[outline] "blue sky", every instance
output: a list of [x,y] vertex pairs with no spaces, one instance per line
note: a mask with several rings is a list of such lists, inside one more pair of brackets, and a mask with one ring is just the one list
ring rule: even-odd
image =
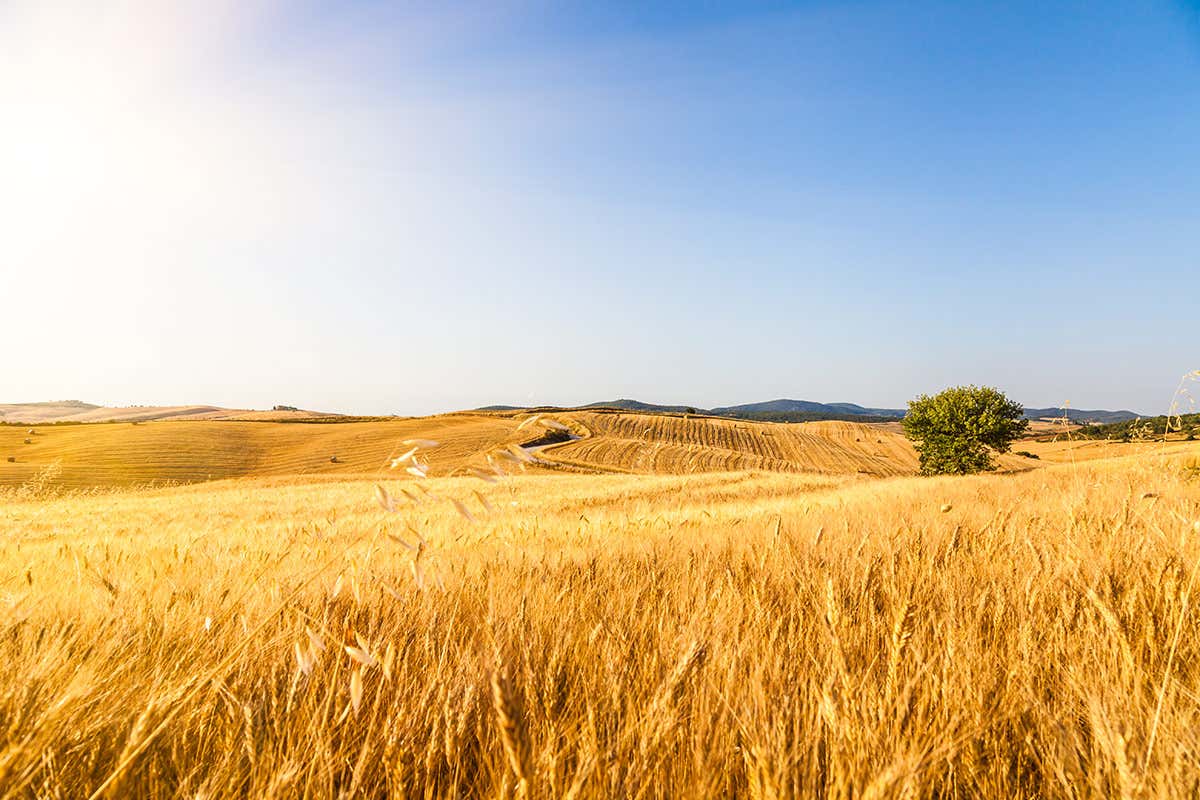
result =
[[1200,11],[1194,3],[809,2],[805,3],[210,3],[87,5],[20,1],[0,12],[0,114],[0,168],[17,177],[0,201],[12,233],[0,240],[2,282],[24,296],[0,318],[0,338],[34,359],[0,381],[0,401],[75,398],[111,403],[287,404],[360,413],[422,413],[494,403],[578,403],[619,397],[710,406],[786,397],[900,407],[915,394],[967,382],[995,384],[1025,404],[1165,410],[1181,374],[1200,367],[1196,307],[1200,294]]

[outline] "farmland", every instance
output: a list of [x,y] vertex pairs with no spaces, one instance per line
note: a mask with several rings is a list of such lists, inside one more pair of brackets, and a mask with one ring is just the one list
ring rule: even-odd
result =
[[[1194,623],[1194,566],[1200,559],[1200,450],[1177,452],[1170,450],[1052,465],[1008,475],[930,479],[766,470],[677,474],[556,474],[552,467],[489,482],[467,477],[430,478],[421,494],[390,470],[377,483],[398,503],[391,513],[380,507],[376,482],[345,474],[262,475],[184,486],[31,496],[11,492],[0,507],[0,718],[7,720],[0,752],[0,796],[682,796],[1184,796],[1196,793],[1200,636]],[[454,442],[519,439],[513,419],[439,421],[450,463],[463,458]],[[640,430],[620,415],[570,420],[626,442]],[[794,442],[741,444],[760,459],[795,459]],[[660,421],[662,447],[700,447],[670,440],[677,423]],[[363,462],[387,448],[364,434]],[[309,437],[348,426],[296,425]],[[842,446],[868,444],[839,426]],[[163,422],[147,432],[203,424]],[[697,438],[707,421],[687,420]]]
[[377,471],[405,438],[416,436],[436,438],[440,446],[434,450],[437,473],[446,474],[483,450],[504,443],[516,432],[516,421],[488,415],[450,414],[427,419],[345,423],[299,423],[232,421],[158,421],[141,424],[100,424],[34,427],[31,435],[24,426],[0,426],[0,453],[14,456],[15,462],[0,461],[0,485],[20,485],[50,468],[55,484],[76,488],[140,485],[158,482],[191,482],[250,476],[370,474]]
[[[359,476],[376,474],[405,438],[422,437],[440,442],[430,453],[432,475],[448,476],[467,466],[483,464],[482,454],[495,448],[534,441],[546,431],[536,425],[520,427],[525,414],[462,412],[422,418],[346,421],[161,420],[79,425],[49,425],[0,427],[0,486],[18,486],[41,476],[53,485],[75,488],[138,486],[264,476]],[[578,438],[545,447],[533,469],[589,473],[674,474],[748,470],[808,474],[890,477],[916,473],[917,456],[896,423],[817,422],[798,424],[754,422],[684,415],[589,411],[571,411],[550,415]],[[1154,451],[1155,444],[1071,440],[1068,435],[1039,431],[1039,440],[1022,441],[1014,450],[1032,452],[1044,461],[1066,461]],[[1017,471],[1038,466],[1041,461],[1010,454],[999,458],[1002,469]]]
[[[359,475],[376,473],[404,438],[420,436],[440,442],[429,454],[434,474],[447,476],[468,463],[480,463],[479,454],[507,444],[533,441],[545,431],[537,426],[519,429],[522,415],[457,413],[413,420],[322,423],[211,421],[159,421],[140,424],[38,426],[31,435],[23,426],[0,426],[0,453],[15,455],[16,462],[0,462],[0,485],[18,485],[54,465],[56,483],[70,487],[138,485],[159,481],[188,482],[237,477],[299,475]],[[540,451],[541,468],[600,473],[678,474],[736,470],[887,476],[915,473],[916,455],[896,427],[834,422],[798,424],[759,423],[655,414],[574,412],[553,415],[579,439],[550,446]]]
[[[323,422],[184,420],[0,428],[0,450],[20,457],[0,465],[0,718],[9,720],[0,749],[0,796],[424,796],[428,797],[1166,796],[1196,793],[1200,638],[1193,623],[1195,564],[1200,563],[1200,443],[1081,441],[1041,428],[1000,459],[1001,474],[968,478],[917,478],[915,453],[895,423],[757,423],[682,414],[573,410],[534,418],[519,412],[465,412],[418,419]],[[429,478],[387,467],[414,440]]]

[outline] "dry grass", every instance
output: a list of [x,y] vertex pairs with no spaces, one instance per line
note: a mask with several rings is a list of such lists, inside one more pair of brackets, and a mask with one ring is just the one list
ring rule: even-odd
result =
[[1196,442],[1172,441],[1165,442],[1152,440],[1124,442],[1104,440],[1072,439],[1061,438],[1057,440],[1047,442],[1025,441],[1015,444],[1014,449],[1032,451],[1046,462],[1068,464],[1101,459],[1130,458],[1137,459],[1154,456],[1197,454]]
[[[371,482],[263,479],[0,504],[0,796],[304,797],[1179,797],[1200,793],[1200,642],[1193,575],[1200,556],[1200,487],[1187,456],[1145,456],[977,478],[864,480],[848,477],[752,473],[663,476],[529,475],[492,485],[466,478],[430,480],[419,504],[399,493],[412,482],[384,482],[400,509],[381,511]],[[464,501],[479,523],[467,523],[449,499]]]

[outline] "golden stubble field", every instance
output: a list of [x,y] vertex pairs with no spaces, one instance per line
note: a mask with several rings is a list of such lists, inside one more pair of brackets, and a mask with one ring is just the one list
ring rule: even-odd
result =
[[517,421],[493,415],[462,413],[427,418],[345,423],[230,421],[153,421],[140,424],[116,423],[0,427],[0,486],[15,486],[37,480],[43,472],[51,472],[51,485],[79,488],[146,485],[165,482],[186,483],[237,477],[359,475],[376,473],[408,436],[437,438],[436,465],[441,474],[453,471],[479,452],[515,440]]
[[[78,489],[205,481],[233,478],[295,475],[357,477],[376,475],[406,437],[424,437],[440,442],[428,452],[431,476],[450,476],[484,464],[481,453],[508,445],[531,443],[548,432],[536,426],[521,427],[522,414],[460,412],[429,417],[348,422],[297,422],[234,420],[183,420],[65,425],[0,425],[0,487],[15,487],[32,482]],[[811,474],[889,477],[917,473],[917,455],[895,423],[816,422],[800,424],[761,423],[695,416],[599,411],[573,411],[553,414],[576,440],[553,443],[539,452],[541,470],[595,474],[686,474],[751,470]],[[1002,470],[1025,471],[1048,462],[1077,461],[1159,450],[1152,443],[1078,442],[1064,433],[1056,438],[1021,441],[1013,450],[1032,452],[1037,459],[1009,453],[998,458]],[[1170,448],[1185,453],[1188,447],[1172,442]]]
[[1200,451],[1173,446],[1121,458],[1087,460],[1005,475],[930,479],[749,472],[672,475],[523,474],[493,484],[466,477],[383,482],[398,510],[382,510],[372,481],[343,476],[239,479],[186,487],[35,497],[6,493],[0,512],[0,796],[95,797],[1175,797],[1200,793],[1200,640],[1194,578],[1200,552]]

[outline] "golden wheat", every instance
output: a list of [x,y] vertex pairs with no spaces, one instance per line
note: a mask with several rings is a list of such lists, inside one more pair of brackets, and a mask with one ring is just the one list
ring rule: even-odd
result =
[[784,797],[1169,797],[1200,793],[1200,633],[1192,595],[1200,550],[1200,485],[1193,451],[1081,462],[1008,475],[931,479],[748,472],[656,476],[528,474],[487,483],[483,458],[465,476],[407,483],[387,469],[362,480],[260,478],[181,487],[62,496],[6,496],[0,513],[0,797],[65,796]]

